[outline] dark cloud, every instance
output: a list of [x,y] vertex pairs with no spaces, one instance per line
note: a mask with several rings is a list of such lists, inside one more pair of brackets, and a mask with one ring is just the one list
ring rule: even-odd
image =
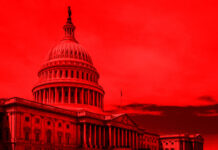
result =
[[[178,106],[164,106],[154,105],[142,104],[136,103],[138,104],[131,104],[123,106],[119,106],[117,107],[117,111],[122,111],[128,113],[135,121],[137,123],[144,127],[149,131],[161,134],[188,133],[199,133],[204,135],[205,134],[218,134],[218,104],[203,106],[186,106],[182,107]],[[156,111],[161,112],[160,115],[156,115],[151,113],[145,113],[148,112],[158,112]],[[134,109],[136,113],[131,113],[134,112]],[[132,110],[130,111],[127,110]],[[141,113],[138,112],[143,112]]]
[[210,102],[216,102],[215,98],[214,100],[213,97],[209,96],[200,96],[202,97],[198,97],[198,100]]

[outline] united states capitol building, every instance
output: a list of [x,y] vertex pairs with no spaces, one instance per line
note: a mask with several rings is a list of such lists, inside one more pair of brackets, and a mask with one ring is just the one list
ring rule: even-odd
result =
[[102,86],[98,82],[100,76],[94,65],[91,57],[85,49],[79,44],[74,35],[75,27],[71,20],[71,12],[69,7],[68,14],[68,18],[66,23],[63,27],[65,34],[64,38],[54,47],[50,51],[48,57],[38,72],[38,81],[32,90],[34,99],[30,100],[14,97],[7,99],[0,99],[0,150],[63,150],[86,149],[122,149],[167,150],[203,150],[203,138],[199,135],[179,135],[161,136],[157,134],[151,133],[142,128],[137,124],[126,113],[112,113],[104,111],[104,91]]

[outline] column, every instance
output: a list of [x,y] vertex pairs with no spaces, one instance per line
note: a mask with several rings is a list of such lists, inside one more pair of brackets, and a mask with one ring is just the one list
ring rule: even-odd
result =
[[127,134],[127,130],[125,128],[125,147],[129,146],[128,145],[128,139]]
[[91,149],[92,147],[92,125],[90,123],[89,130],[89,143]]
[[99,148],[103,147],[102,146],[101,135],[101,126],[99,126]]
[[115,148],[117,147],[116,144],[116,127],[112,128],[114,129],[114,141],[113,142],[115,143],[113,144]]
[[95,91],[93,89],[93,104],[95,107]]
[[96,148],[97,147],[96,140],[97,136],[96,138],[96,125],[94,125],[94,147]]
[[85,147],[87,147],[86,134],[86,123],[84,123],[83,134],[83,147],[87,148]]
[[55,87],[55,103],[58,103],[58,97],[59,99],[57,87]]
[[129,147],[131,147],[131,141],[132,143],[131,136],[131,130],[127,131],[129,132]]
[[124,133],[123,129],[121,129],[122,139],[122,144],[121,144],[123,148],[124,146]]
[[133,130],[132,135],[132,143],[133,141],[132,147],[135,148],[135,132]]
[[45,103],[45,89],[43,89],[43,98],[42,103]]
[[60,78],[60,70],[57,70],[57,73],[56,78]]
[[69,68],[68,73],[68,78],[71,78],[71,70]]
[[71,100],[71,87],[69,87],[68,92],[68,104],[70,104]]
[[120,147],[120,129],[118,127],[117,131],[118,131],[117,137],[118,135],[118,142],[117,146]]
[[38,91],[36,91],[35,94],[35,101],[38,102]]
[[98,92],[96,92],[96,106],[98,107],[99,106],[98,97]]
[[183,140],[183,150],[185,150],[186,149],[185,144],[185,140]]
[[136,139],[135,137],[136,141],[136,149],[138,149],[138,133],[136,131]]
[[64,103],[64,99],[65,95],[64,91],[64,87],[62,87],[62,105]]
[[101,95],[101,104],[102,110],[104,106],[103,95]]
[[100,105],[102,105],[101,102],[101,94],[99,92],[99,108],[103,107]]
[[62,70],[62,78],[66,78],[66,71],[64,70]]
[[106,144],[104,143],[106,142],[105,137],[106,137],[105,132],[105,127],[103,127],[103,146],[104,148]]
[[109,126],[109,147],[112,147],[112,137],[111,126]]
[[47,100],[48,98],[48,103],[51,103],[51,88],[49,88],[48,93],[48,97]]
[[75,100],[75,104],[77,104],[77,88],[75,88],[74,96]]
[[84,88],[81,88],[81,97],[80,95],[81,99],[81,104],[84,104]]
[[50,103],[53,103],[54,96],[53,92],[54,94],[53,88],[51,88],[50,91]]
[[91,104],[90,101],[89,89],[87,89],[87,102],[89,106]]
[[53,80],[54,76],[54,70],[52,70],[52,74],[51,77]]

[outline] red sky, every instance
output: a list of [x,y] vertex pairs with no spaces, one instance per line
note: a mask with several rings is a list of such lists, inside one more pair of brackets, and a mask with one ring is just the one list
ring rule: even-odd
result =
[[31,90],[33,86],[37,81],[36,73],[45,59],[48,52],[63,36],[63,32],[62,27],[66,21],[67,15],[67,6],[70,5],[72,9],[72,19],[76,27],[76,38],[85,48],[90,54],[97,69],[100,74],[100,83],[104,88],[106,93],[105,98],[105,103],[107,106],[121,103],[120,92],[122,88],[123,94],[123,104],[137,103],[163,105],[178,106],[185,106],[189,105],[196,106],[213,105],[218,102],[218,94],[217,90],[218,80],[218,62],[217,58],[218,54],[218,47],[217,43],[218,35],[218,21],[217,16],[218,2],[214,0],[201,1],[189,0],[178,1],[170,0],[154,0],[150,1],[138,0],[114,0],[106,1],[94,0],[56,1],[23,0],[19,1],[0,1],[0,8],[1,19],[0,30],[1,38],[0,43],[1,47],[0,60],[0,93],[1,97],[6,97],[17,96],[31,99]]

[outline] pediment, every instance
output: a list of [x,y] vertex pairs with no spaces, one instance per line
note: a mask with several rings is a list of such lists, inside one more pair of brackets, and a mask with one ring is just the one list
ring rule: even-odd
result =
[[111,119],[115,122],[117,122],[123,124],[132,126],[136,126],[135,122],[133,122],[131,118],[126,114],[122,114],[120,115],[115,115],[113,119]]

